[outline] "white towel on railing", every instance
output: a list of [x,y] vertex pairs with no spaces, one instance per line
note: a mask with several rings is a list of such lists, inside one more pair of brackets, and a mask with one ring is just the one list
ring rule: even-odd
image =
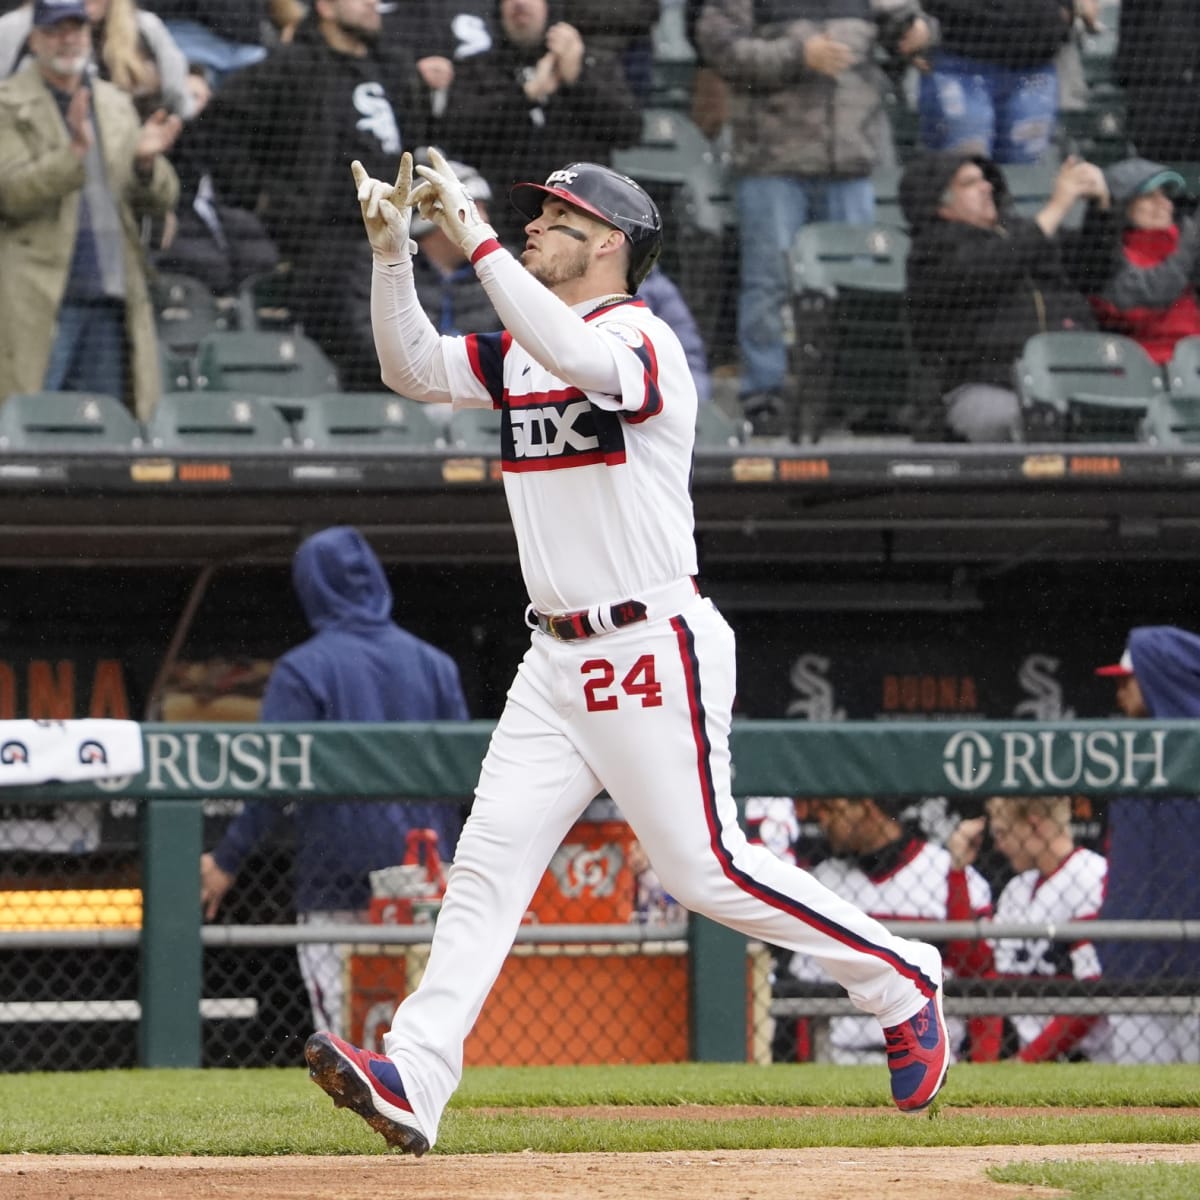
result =
[[66,782],[138,774],[143,766],[143,748],[139,722],[101,718],[59,721],[23,720],[0,721],[0,787],[59,781]]

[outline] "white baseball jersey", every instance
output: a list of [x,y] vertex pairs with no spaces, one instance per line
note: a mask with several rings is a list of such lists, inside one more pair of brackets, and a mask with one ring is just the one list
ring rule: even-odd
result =
[[588,394],[557,379],[506,332],[469,336],[446,345],[446,364],[455,406],[494,406],[502,411],[501,449],[503,480],[520,552],[521,567],[531,601],[540,612],[556,613],[618,602],[697,572],[689,482],[697,403],[695,389],[681,346],[672,331],[640,301],[619,298],[615,303],[581,304],[574,310],[611,341],[623,388],[620,396]]
[[[898,853],[869,873],[852,857],[830,857],[812,867],[812,875],[837,895],[879,920],[965,920],[987,916],[991,908],[991,890],[985,878],[971,866],[961,871],[953,869],[949,852],[943,847],[913,836]],[[884,1040],[878,1023],[856,1016],[834,1017],[830,1023],[830,1043],[834,1062],[845,1063],[875,1061],[884,1055]],[[831,981],[821,966],[802,953],[791,959],[790,972],[796,978],[818,982]],[[951,1018],[946,1021],[954,1046],[961,1043],[964,1033],[963,1021]]]
[[[1076,848],[1049,877],[1043,877],[1036,868],[1013,877],[1002,891],[996,905],[995,920],[1007,922],[1061,924],[1068,921],[1096,919],[1104,893],[1107,865],[1105,857],[1085,848]],[[1001,975],[1024,977],[1095,979],[1101,975],[1101,964],[1094,944],[1088,941],[1070,943],[1042,938],[992,939],[996,971]],[[1087,1030],[1078,1047],[1093,1061],[1108,1058],[1108,1025],[1101,1017]],[[1034,1043],[1052,1022],[1062,1019],[1039,1016],[1019,1016],[1012,1019],[1022,1048]],[[1059,1053],[1066,1049],[1058,1038]]]

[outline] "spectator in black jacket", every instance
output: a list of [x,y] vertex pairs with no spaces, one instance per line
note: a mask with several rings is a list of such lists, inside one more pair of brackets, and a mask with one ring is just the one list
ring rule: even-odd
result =
[[913,239],[907,263],[907,303],[912,336],[922,371],[933,378],[945,405],[945,422],[950,435],[972,442],[1021,440],[1021,414],[1011,372],[1027,338],[1046,330],[1095,328],[1092,314],[1075,277],[1065,268],[1057,231],[1078,198],[1093,197],[1106,203],[1107,191],[1101,170],[1092,164],[1069,159],[1057,175],[1050,199],[1032,220],[1013,212],[1003,173],[991,159],[974,155],[926,152],[908,163],[900,184],[900,202]]
[[[494,47],[458,63],[440,135],[448,152],[478,167],[498,196],[506,199],[513,184],[525,180],[541,180],[565,161],[609,162],[612,149],[637,143],[642,133],[641,113],[615,58],[587,45],[574,25],[554,19],[547,0],[498,0],[500,27]],[[497,204],[492,214],[502,241],[523,246],[523,220],[506,202]]]
[[317,0],[291,44],[278,47],[261,63],[230,75],[196,125],[195,136],[203,137],[215,190],[225,203],[258,212],[282,256],[292,267],[291,309],[336,364],[343,388],[375,391],[379,386],[379,368],[371,331],[369,247],[364,247],[359,208],[349,184],[351,160],[360,159],[375,176],[394,176],[400,153],[428,141],[428,98],[411,57],[379,42],[380,17],[375,0]]

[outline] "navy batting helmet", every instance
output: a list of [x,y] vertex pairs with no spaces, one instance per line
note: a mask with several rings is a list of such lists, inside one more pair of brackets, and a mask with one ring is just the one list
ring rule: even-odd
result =
[[662,250],[662,220],[655,203],[638,183],[610,168],[596,163],[577,162],[552,172],[543,184],[519,183],[510,192],[511,204],[529,221],[537,217],[547,196],[553,196],[585,212],[624,233],[631,250],[626,284],[632,293],[653,267]]

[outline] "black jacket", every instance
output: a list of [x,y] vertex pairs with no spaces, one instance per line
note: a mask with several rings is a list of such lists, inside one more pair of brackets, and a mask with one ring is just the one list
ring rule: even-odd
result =
[[1074,5],[1068,0],[924,0],[923,8],[941,23],[940,48],[948,53],[1011,67],[1031,67],[1048,65],[1069,35]]
[[[1014,214],[1002,171],[988,159],[953,153],[927,153],[910,162],[901,184],[901,203],[913,237],[907,264],[906,300],[913,342],[924,369],[937,375],[942,394],[967,381],[1013,387],[1013,366],[1029,336],[1051,330],[1095,328],[1093,314],[1064,262],[1061,237],[1047,238],[1035,222]],[[976,161],[991,181],[1001,224],[993,230],[937,217],[942,194],[958,168],[965,162]],[[1073,261],[1075,244],[1072,239],[1068,248]]]
[[[350,152],[339,141],[340,131],[331,89],[342,85],[335,56],[309,17],[301,24],[294,41],[271,52],[264,61],[230,75],[196,123],[193,136],[202,139],[204,156],[219,194],[228,203],[258,212],[286,259],[316,252],[330,211],[339,211],[339,225],[362,235],[350,170]],[[398,123],[402,150],[425,144],[429,137],[428,96],[409,54],[380,44],[375,60]],[[394,171],[396,163],[365,164],[373,171]]]
[[638,143],[642,132],[641,112],[615,57],[586,47],[583,68],[576,85],[561,88],[540,105],[532,105],[523,92],[524,77],[545,51],[543,46],[525,52],[500,36],[490,51],[459,61],[439,136],[452,157],[475,166],[488,181],[495,195],[491,213],[501,233],[511,235],[519,224],[508,203],[508,194],[515,182],[544,180],[550,172],[572,161],[594,161],[607,164],[613,149]]

